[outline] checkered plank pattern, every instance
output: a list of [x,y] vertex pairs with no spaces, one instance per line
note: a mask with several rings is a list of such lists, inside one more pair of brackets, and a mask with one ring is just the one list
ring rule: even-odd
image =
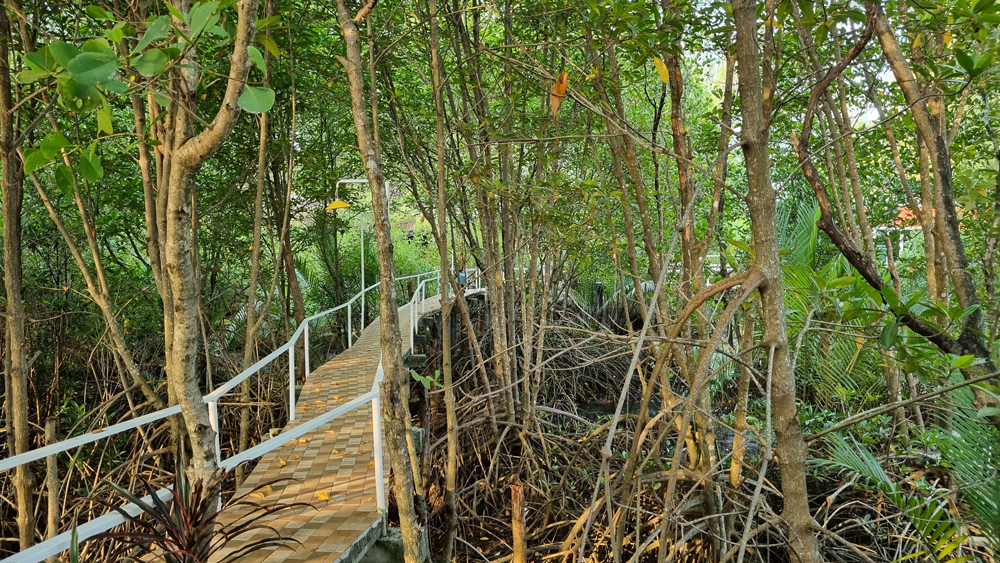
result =
[[[268,504],[279,501],[309,503],[313,508],[287,510],[265,522],[283,535],[301,543],[288,542],[288,547],[267,549],[241,556],[240,563],[275,562],[335,563],[342,560],[351,547],[372,527],[380,524],[381,516],[377,508],[376,477],[388,484],[389,462],[385,455],[383,475],[375,476],[371,402],[307,435],[265,455],[237,492],[240,496],[265,483],[280,479],[288,479],[255,494],[255,500]],[[380,357],[379,334],[381,321],[377,318],[363,332],[351,348],[312,372],[305,382],[296,406],[297,420],[286,425],[285,430],[370,391]],[[230,543],[219,558],[238,551],[252,541],[265,537],[269,533],[258,530]],[[405,306],[398,311],[404,351],[409,346],[410,310]],[[426,299],[417,311],[438,307],[439,298]],[[222,523],[231,522],[241,514],[235,511],[223,517]]]

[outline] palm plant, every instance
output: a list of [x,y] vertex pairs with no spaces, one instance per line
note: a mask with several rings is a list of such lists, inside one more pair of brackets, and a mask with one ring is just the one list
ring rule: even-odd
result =
[[928,490],[925,494],[909,493],[889,476],[877,458],[868,450],[852,439],[850,442],[835,434],[830,440],[830,460],[815,460],[813,464],[822,465],[841,472],[854,473],[898,509],[915,532],[913,538],[920,546],[919,550],[906,557],[906,559],[922,557],[936,562],[959,563],[972,560],[973,556],[963,551],[969,537],[963,533],[961,525],[949,513],[946,499],[938,489]]
[[971,391],[967,388],[951,393],[951,399],[959,408],[949,414],[944,425],[936,428],[938,438],[936,442],[941,451],[943,463],[947,465],[963,501],[967,503],[985,541],[985,546],[994,557],[1000,553],[1000,478],[997,464],[1000,460],[1000,432],[985,418],[990,412],[976,412]]
[[[110,561],[138,561],[149,555],[169,563],[206,563],[217,555],[235,539],[258,530],[269,530],[271,534],[253,540],[218,559],[219,563],[232,563],[255,551],[300,542],[283,536],[263,520],[269,516],[298,507],[312,507],[305,503],[277,503],[265,505],[252,500],[253,496],[264,497],[259,491],[275,483],[263,484],[221,506],[221,493],[226,474],[220,471],[210,481],[191,483],[179,467],[172,485],[173,501],[165,502],[156,494],[159,487],[141,478],[142,486],[152,500],[147,503],[134,494],[116,485],[110,485],[120,496],[142,509],[138,515],[132,517],[120,507],[102,499],[92,498],[88,500],[117,511],[126,521],[122,529],[101,534],[94,537],[116,540],[111,550]],[[226,523],[222,523],[221,517],[231,510],[239,515]]]

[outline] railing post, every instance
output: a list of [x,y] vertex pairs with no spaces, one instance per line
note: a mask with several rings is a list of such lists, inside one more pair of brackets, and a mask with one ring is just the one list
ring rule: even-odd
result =
[[352,347],[353,343],[353,329],[352,324],[351,303],[349,302],[347,307],[348,327],[348,348]]
[[365,317],[365,289],[366,288],[362,287],[361,296],[360,298],[361,302],[360,306],[361,318],[361,322],[360,327],[362,331],[365,329],[366,320]]
[[309,321],[306,319],[303,336],[304,340],[304,353],[305,375],[307,379],[310,375],[311,371],[310,366],[310,349],[309,326]]
[[215,449],[217,465],[221,465],[222,460],[221,455],[220,434],[217,401],[212,401],[208,403],[209,411],[209,420],[211,428],[215,431]]
[[375,475],[377,506],[381,513],[386,511],[386,501],[384,479],[383,450],[382,439],[382,425],[380,409],[381,402],[378,394],[372,401],[373,428]]
[[295,350],[294,341],[289,348],[288,352],[289,358],[288,366],[289,382],[289,420],[291,421],[295,420]]

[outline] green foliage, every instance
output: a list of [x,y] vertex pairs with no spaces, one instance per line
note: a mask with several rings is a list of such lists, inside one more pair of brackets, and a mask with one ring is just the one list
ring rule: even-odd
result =
[[429,390],[435,387],[442,388],[442,384],[440,381],[440,370],[435,370],[434,375],[432,376],[424,376],[419,374],[414,370],[411,369],[410,372],[413,379],[423,385],[425,389]]
[[[997,471],[1000,466],[1000,431],[981,413],[969,416],[975,411],[972,394],[967,388],[951,394],[952,398],[959,408],[949,414],[944,425],[937,426],[934,444],[940,449],[943,461],[950,470],[963,501],[971,506],[971,513],[988,543],[988,548],[994,556],[1000,553],[1000,476]],[[996,390],[983,389],[991,394]]]
[[830,438],[830,461],[816,459],[815,463],[838,471],[856,474],[894,505],[905,517],[917,532],[914,539],[921,544],[922,549],[905,557],[909,559],[924,556],[938,562],[960,563],[974,559],[971,555],[963,555],[961,548],[968,538],[959,525],[948,512],[946,501],[938,494],[932,493],[926,496],[906,493],[899,484],[889,477],[882,464],[871,452],[854,442],[849,442],[836,435]]
[[238,100],[238,105],[249,113],[262,113],[270,110],[274,103],[275,98],[275,94],[273,90],[269,88],[251,86],[247,86],[241,95]]

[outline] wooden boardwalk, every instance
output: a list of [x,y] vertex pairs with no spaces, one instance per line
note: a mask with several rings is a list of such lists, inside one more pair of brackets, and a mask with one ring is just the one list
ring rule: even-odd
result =
[[[331,563],[354,560],[383,532],[383,519],[377,507],[376,478],[388,484],[389,470],[388,456],[384,455],[383,475],[375,475],[372,414],[370,402],[307,435],[265,455],[237,492],[241,495],[275,479],[294,478],[255,494],[257,502],[301,502],[311,504],[314,508],[294,509],[268,519],[266,523],[285,536],[293,538],[301,544],[290,542],[287,547],[264,550],[240,557],[241,562],[288,562]],[[287,430],[371,390],[380,357],[379,335],[381,319],[375,319],[362,333],[351,348],[313,371],[307,379],[296,405],[297,420],[286,425]],[[218,558],[227,555],[270,532],[259,530],[234,540]],[[410,310],[405,306],[398,311],[404,351],[409,347]],[[439,299],[435,297],[424,300],[422,310],[438,307]],[[235,512],[223,519],[223,524],[232,521],[240,513]]]

